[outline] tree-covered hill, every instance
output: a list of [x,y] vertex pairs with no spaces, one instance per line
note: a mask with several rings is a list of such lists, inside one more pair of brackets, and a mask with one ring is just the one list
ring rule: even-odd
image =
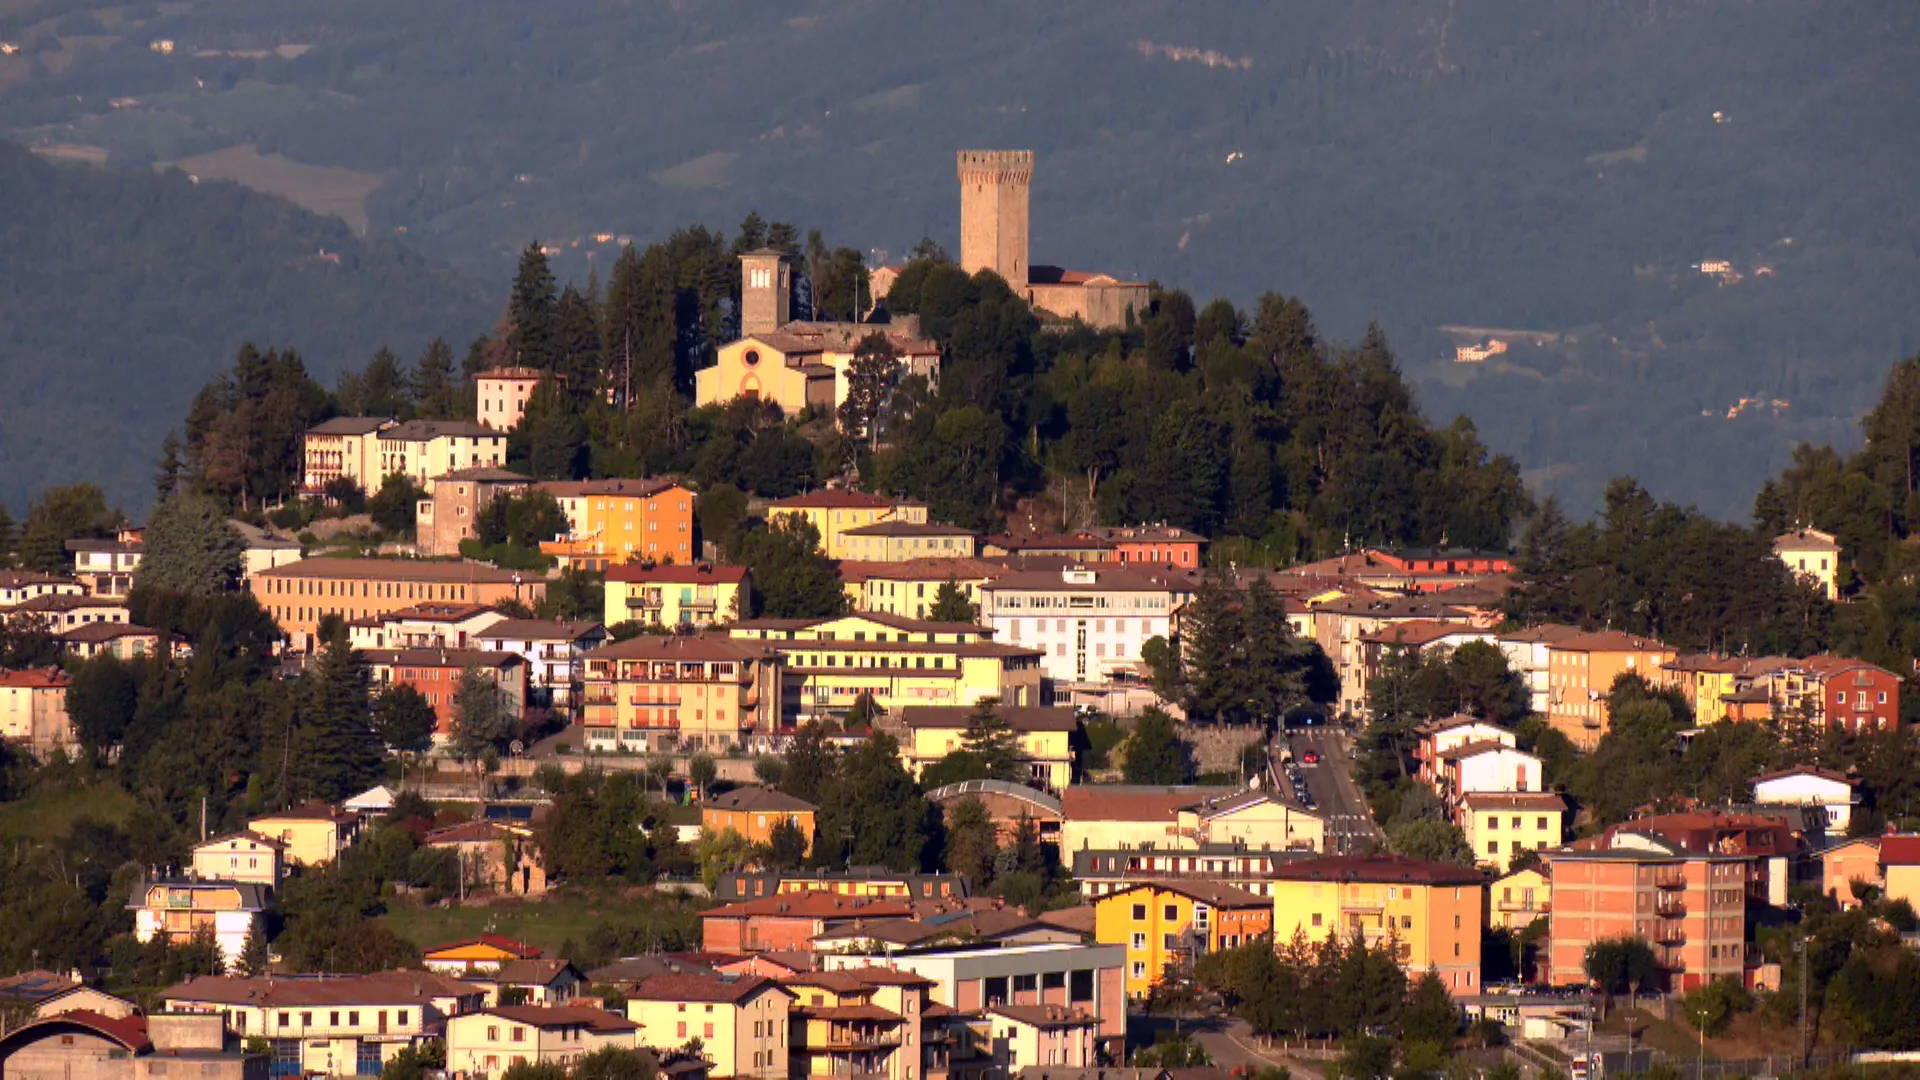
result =
[[[236,146],[385,179],[365,205],[372,235],[393,235],[493,281],[531,237],[558,247],[560,276],[584,281],[592,252],[604,273],[622,235],[650,242],[693,220],[724,227],[752,208],[896,258],[924,234],[953,247],[958,227],[952,152],[961,147],[1031,147],[1039,153],[1033,209],[1034,260],[1112,271],[1250,303],[1268,288],[1303,298],[1327,335],[1352,342],[1377,318],[1435,416],[1467,411],[1495,449],[1516,453],[1540,486],[1590,510],[1611,475],[1638,474],[1655,493],[1735,517],[1796,440],[1847,438],[1890,365],[1920,344],[1920,201],[1920,6],[1784,0],[1364,0],[1341,4],[1133,0],[889,5],[863,0],[628,0],[533,6],[501,0],[335,0],[294,6],[213,0],[127,6],[117,0],[39,0],[0,20],[0,38],[23,46],[0,62],[0,129],[34,143],[86,143],[128,162],[166,161]],[[1551,338],[1471,368],[1449,362],[1457,338],[1440,327],[1531,330]],[[1707,260],[1728,260],[1739,281],[1698,272]]]
[[498,309],[488,289],[389,242],[363,243],[338,222],[231,184],[193,182],[182,174],[58,167],[0,140],[0,386],[0,502],[18,509],[39,489],[83,480],[99,482],[113,499],[136,511],[153,497],[150,478],[162,439],[209,376],[231,364],[236,347],[246,340],[281,343],[300,349],[312,369],[327,378],[351,361],[356,367],[384,343],[416,350],[438,333],[478,333]]

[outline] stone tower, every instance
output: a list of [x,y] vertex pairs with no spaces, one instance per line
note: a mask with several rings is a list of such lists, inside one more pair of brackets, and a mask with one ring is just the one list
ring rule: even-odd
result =
[[740,330],[742,336],[769,333],[791,321],[790,308],[792,283],[786,254],[774,249],[763,248],[741,255],[742,274]]
[[958,174],[961,190],[961,224],[960,265],[969,275],[983,268],[995,271],[1018,293],[1024,293],[1029,281],[1029,197],[1033,171],[1033,151],[961,151],[958,155]]

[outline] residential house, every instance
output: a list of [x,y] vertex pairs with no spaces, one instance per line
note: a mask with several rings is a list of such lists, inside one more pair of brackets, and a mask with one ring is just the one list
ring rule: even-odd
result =
[[1230,949],[1271,932],[1274,910],[1272,900],[1230,885],[1197,880],[1134,883],[1095,899],[1095,940],[1102,944],[1123,946],[1126,950],[1125,990],[1129,998],[1142,999],[1160,982],[1168,965],[1191,964],[1204,954]]
[[1312,850],[1251,849],[1240,843],[1201,844],[1189,849],[1153,847],[1073,850],[1069,867],[1084,899],[1091,901],[1142,883],[1193,882],[1227,884],[1264,898],[1270,898],[1275,867],[1316,856]]
[[1543,788],[1541,758],[1499,741],[1487,741],[1453,746],[1438,755],[1435,789],[1451,811],[1457,811],[1463,798],[1476,793],[1515,793],[1538,792]]
[[474,376],[477,420],[483,425],[499,431],[510,432],[517,428],[524,414],[528,400],[539,383],[551,374],[538,368],[511,366],[480,372]]
[[229,968],[238,966],[250,936],[265,934],[264,915],[268,902],[267,888],[259,884],[203,879],[191,874],[157,874],[134,883],[127,906],[134,914],[134,936],[142,945],[159,937],[175,945],[190,943],[198,934],[211,934],[223,965]]
[[1598,840],[1615,848],[1650,847],[1684,854],[1707,853],[1744,857],[1745,886],[1751,900],[1785,908],[1792,880],[1791,863],[1804,847],[1804,837],[1796,835],[1784,812],[1768,814],[1713,811],[1696,811],[1645,816],[1606,827]]
[[1810,765],[1801,765],[1759,776],[1753,781],[1754,801],[1759,804],[1819,807],[1824,812],[1829,832],[1835,835],[1845,835],[1849,829],[1852,807],[1859,802],[1853,781],[1842,774]]
[[703,628],[735,621],[750,610],[751,574],[745,566],[720,566],[704,563],[648,565],[627,563],[611,566],[606,571],[604,620],[609,627],[630,621],[651,627],[678,628],[692,627]]
[[321,619],[334,614],[348,622],[406,609],[429,601],[492,606],[508,599],[535,606],[545,597],[545,578],[471,562],[435,562],[412,560],[327,557],[306,559],[255,575],[250,585],[256,598],[298,648],[310,650],[316,643]]
[[230,1041],[216,1019],[163,1015],[115,1017],[88,1010],[76,1010],[31,1020],[0,1037],[0,1074],[12,1080],[159,1080],[176,1076],[189,1066],[203,1080],[267,1080],[270,1066],[266,1055],[248,1053]]
[[855,611],[923,620],[929,616],[943,586],[952,583],[978,612],[980,603],[979,588],[989,581],[1013,572],[1000,562],[971,558],[967,559],[917,559],[894,562],[839,561],[837,567],[850,604]]
[[473,1078],[497,1078],[515,1064],[565,1065],[607,1047],[637,1049],[639,1024],[596,1006],[541,1007],[530,1006],[494,1006],[448,1018],[445,1038],[448,1073]]
[[900,753],[905,766],[917,779],[931,766],[962,747],[971,719],[987,710],[1011,732],[1017,744],[1017,755],[1026,772],[1025,783],[1051,792],[1063,789],[1075,778],[1077,758],[1086,738],[1077,714],[1070,708],[1017,707],[994,704],[973,707],[951,706],[907,706],[900,709],[899,722],[905,732],[900,740]]
[[1665,681],[1663,668],[1676,657],[1674,649],[1650,638],[1616,631],[1604,631],[1565,636],[1547,643],[1549,683],[1548,723],[1585,752],[1596,748],[1610,721],[1607,698],[1617,678],[1633,673],[1658,686]]
[[923,1075],[927,1015],[932,1006],[932,980],[912,972],[860,965],[836,971],[800,973],[782,980],[785,989],[793,995],[788,1075],[797,1077],[863,1075],[879,1080],[914,1080]]
[[1042,842],[1060,850],[1063,818],[1059,796],[1025,784],[993,780],[968,780],[949,784],[927,791],[927,799],[945,812],[962,800],[972,799],[980,803],[994,824],[1003,845],[1013,844],[1024,824],[1035,828]]
[[341,417],[325,421],[307,431],[303,439],[303,492],[316,495],[335,480],[347,479],[366,492],[378,492],[386,474],[381,467],[379,436],[381,432],[396,425],[394,420],[372,417]]
[[21,604],[39,597],[56,595],[85,596],[87,591],[80,583],[70,578],[29,571],[0,569],[0,612],[9,612]]
[[1438,792],[1442,790],[1444,778],[1444,753],[1469,745],[1497,745],[1517,749],[1517,737],[1512,730],[1466,714],[1457,714],[1425,723],[1414,729],[1418,739],[1413,748],[1417,779]]
[[1020,571],[981,585],[979,620],[994,629],[998,640],[1041,651],[1044,676],[1059,683],[1105,683],[1118,669],[1139,665],[1147,640],[1170,637],[1174,611],[1191,599],[1195,587],[1191,576],[1132,567],[1118,568],[1071,566],[1059,571]]
[[463,981],[480,986],[486,993],[486,1005],[527,1005],[555,1007],[568,1005],[585,994],[588,986],[586,976],[567,959],[542,959],[505,960],[495,971],[469,976]]
[[1832,898],[1843,910],[1858,907],[1862,900],[1853,887],[1856,881],[1884,889],[1885,881],[1881,863],[1881,839],[1876,837],[1864,837],[1837,841],[1811,854],[1818,862],[1820,888],[1823,894]]
[[457,697],[463,680],[469,673],[477,673],[497,690],[503,711],[516,722],[525,715],[528,698],[528,663],[518,653],[454,648],[366,649],[359,654],[369,670],[375,693],[401,686],[409,687],[421,695],[434,712],[436,721],[433,737],[437,744],[451,738],[458,711]]
[[605,479],[588,481],[558,481],[541,483],[537,487],[554,495],[568,515],[571,530],[569,536],[540,544],[542,552],[556,557],[562,567],[601,572],[626,563],[659,564],[689,564],[699,557],[695,512],[698,497],[685,485],[666,479]]
[[1866,661],[1822,654],[1780,664],[1768,672],[1767,681],[1774,723],[1787,727],[1805,720],[1818,730],[1841,730],[1853,734],[1897,730],[1901,727],[1900,700],[1902,677]]
[[474,636],[474,644],[482,651],[515,655],[525,661],[528,680],[527,693],[530,706],[571,711],[584,676],[583,656],[610,640],[605,625],[594,621],[571,622],[530,619],[510,619],[495,623]]
[[1083,1010],[1061,1005],[998,1005],[988,1008],[989,1054],[995,1068],[1008,1074],[1031,1065],[1085,1069],[1097,1063],[1097,1047],[1100,1019]]
[[382,429],[376,433],[379,479],[364,486],[370,491],[377,491],[388,476],[405,475],[419,488],[428,489],[435,478],[467,468],[483,467],[500,468],[505,465],[507,437],[505,433],[471,421],[453,420],[411,420]]
[[70,751],[77,747],[77,740],[66,703],[71,678],[58,668],[0,671],[0,740],[12,746],[25,748],[35,756],[44,759],[58,749]]
[[684,1045],[697,1038],[716,1076],[784,1080],[788,1075],[790,1013],[796,992],[772,980],[756,976],[738,977],[706,973],[660,973],[641,979],[626,995],[626,1017],[641,1026],[643,1042],[661,1048]]
[[57,634],[92,623],[130,623],[129,613],[123,599],[88,595],[50,594],[33,598],[0,612],[0,619],[16,625],[31,622],[44,632]]
[[1110,544],[1120,563],[1196,570],[1200,565],[1200,549],[1208,542],[1206,538],[1180,527],[1163,524],[1090,528],[1082,531],[1082,535]]
[[64,653],[84,660],[108,654],[125,661],[159,654],[160,648],[160,632],[154,629],[125,622],[94,622],[76,626],[53,635]]
[[246,522],[230,519],[227,524],[242,537],[243,547],[241,580],[243,585],[256,574],[301,560],[305,552],[298,540],[280,536]]
[[1890,833],[1879,838],[1879,852],[1878,865],[1880,878],[1887,901],[1904,899],[1920,908],[1920,835]]
[[841,548],[846,559],[864,562],[897,562],[931,558],[973,558],[978,535],[970,530],[946,524],[902,521],[882,521],[875,524],[842,530],[839,534]]
[[488,933],[423,950],[423,962],[429,971],[457,977],[494,974],[504,965],[515,961],[543,959],[544,955],[541,950],[524,942],[496,934]]
[[741,954],[764,951],[809,951],[812,939],[850,922],[909,917],[916,913],[912,903],[905,899],[839,895],[825,892],[783,893],[721,905],[702,913],[703,949],[712,952]]
[[1744,855],[1683,852],[1661,843],[1623,847],[1604,842],[1543,853],[1551,882],[1548,981],[1558,984],[1583,980],[1586,947],[1597,941],[1637,937],[1653,946],[1662,986],[1691,992],[1719,978],[1741,978],[1744,971],[1748,861]]
[[786,498],[770,503],[767,508],[767,518],[770,524],[783,520],[808,522],[819,535],[820,549],[829,559],[858,558],[848,550],[845,534],[849,531],[887,522],[900,522],[927,525],[927,508],[923,504],[847,490],[824,490],[819,492]]
[[1551,882],[1537,865],[1522,869],[1507,871],[1493,880],[1487,887],[1488,906],[1487,925],[1489,929],[1504,929],[1517,933],[1551,911]]
[[1211,845],[1236,843],[1248,849],[1315,851],[1324,842],[1324,819],[1263,790],[1226,787],[1127,785],[1077,785],[1066,788],[1061,795],[1063,859],[1083,850],[1145,849],[1196,850]]
[[1462,623],[1439,620],[1414,619],[1392,623],[1359,636],[1361,669],[1368,683],[1383,674],[1388,661],[1399,656],[1443,655],[1468,643],[1490,644],[1496,638],[1493,630]]
[[130,593],[136,572],[144,553],[144,545],[136,534],[125,532],[114,538],[87,538],[68,540],[64,546],[73,556],[74,578],[85,586],[89,594],[98,597],[124,598]]
[[826,619],[755,620],[736,623],[730,630],[733,640],[774,650],[781,656],[783,727],[796,727],[805,719],[842,716],[865,696],[887,715],[909,706],[936,705],[970,707],[990,698],[1017,708],[1042,704],[1041,653],[1036,649],[990,641],[993,631],[979,625],[929,622],[865,613]]
[[325,865],[339,856],[358,834],[359,819],[324,802],[314,801],[254,818],[247,822],[247,831],[278,841],[283,845],[284,858],[289,865],[303,867]]
[[[1022,945],[956,946],[898,953],[887,958],[887,967],[931,979],[933,1000],[964,1013],[976,1013],[997,1005],[1060,1005],[1080,1009],[1101,1019],[1098,1037],[1103,1041],[1123,1039],[1126,1031],[1125,948],[1098,944],[1041,943]],[[821,953],[818,959],[827,971],[863,968],[872,962],[870,957]]]
[[1737,700],[1740,690],[1751,685],[1754,674],[1770,665],[1766,662],[1737,657],[1723,657],[1711,654],[1679,655],[1665,666],[1666,681],[1686,698],[1692,710],[1695,726],[1706,727],[1728,719],[1739,718]]
[[508,618],[492,606],[458,602],[427,602],[354,620],[347,627],[350,647],[356,650],[451,649],[477,648],[478,634]]
[[448,1019],[482,1007],[484,989],[427,972],[393,970],[360,975],[244,977],[230,976],[197,977],[161,992],[167,1010],[186,1015],[218,1015],[229,1033],[241,1040],[258,1038],[267,1041],[274,1076],[325,1075],[379,1076],[385,1064],[404,1049],[442,1037]]
[[1524,852],[1539,852],[1561,845],[1568,815],[1567,802],[1558,794],[1534,790],[1510,792],[1483,791],[1466,793],[1459,803],[1459,815],[1464,835],[1478,862],[1503,875],[1517,856]]
[[770,842],[774,829],[783,823],[790,823],[800,830],[810,847],[815,831],[816,806],[767,787],[745,786],[711,796],[701,804],[702,833],[715,834],[731,830],[757,845]]
[[285,873],[285,845],[278,840],[245,830],[202,840],[190,848],[190,865],[192,873],[204,878],[260,885],[268,889],[278,889]]
[[455,857],[463,891],[492,891],[521,896],[540,896],[547,890],[548,880],[540,850],[526,827],[493,820],[476,820],[449,826],[429,832],[420,841],[422,847],[451,851]]
[[1484,879],[1478,870],[1388,855],[1328,856],[1277,867],[1273,893],[1275,941],[1286,940],[1301,932],[1311,941],[1362,935],[1370,946],[1391,943],[1402,968],[1415,975],[1432,969],[1453,996],[1478,994],[1484,910]]
[[1393,597],[1357,596],[1311,605],[1313,637],[1332,662],[1340,681],[1340,693],[1335,705],[1342,715],[1365,717],[1369,657],[1379,657],[1379,632],[1403,623],[1449,623],[1472,629],[1487,629],[1495,623],[1473,608],[1450,603],[1442,596]]
[[496,498],[513,496],[526,490],[534,482],[528,477],[491,464],[455,469],[432,479],[427,496],[415,504],[416,546],[422,554],[433,557],[459,556],[461,542],[477,537],[477,521]]
[[1838,599],[1838,571],[1840,548],[1833,534],[1807,527],[1801,527],[1775,538],[1773,545],[1774,554],[1797,577],[1812,586],[1830,602]]
[[929,911],[917,917],[864,921],[844,925],[812,938],[814,952],[886,958],[907,951],[921,951],[944,946],[996,943],[1005,946],[1041,943],[1082,943],[1087,935],[1050,925],[1025,915],[1018,908],[999,908]]
[[658,750],[683,744],[718,751],[764,743],[789,725],[783,723],[784,687],[779,654],[761,644],[709,634],[679,636],[643,635],[585,653],[583,688],[579,713],[588,750],[638,749]]
[[1528,694],[1528,713],[1541,716],[1547,715],[1553,699],[1553,688],[1549,649],[1553,642],[1578,636],[1584,632],[1577,627],[1547,623],[1498,635],[1496,642],[1508,661],[1509,668],[1522,682]]

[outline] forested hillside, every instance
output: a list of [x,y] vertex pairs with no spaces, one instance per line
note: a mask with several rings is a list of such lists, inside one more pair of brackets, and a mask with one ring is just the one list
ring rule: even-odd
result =
[[231,184],[193,183],[183,175],[51,166],[17,146],[0,140],[0,386],[0,505],[24,507],[31,493],[62,483],[97,481],[115,501],[135,510],[152,497],[151,477],[163,434],[179,421],[200,384],[229,364],[242,341],[280,342],[299,350],[327,380],[349,359],[358,365],[384,342],[416,350],[438,332],[477,334],[497,310],[486,289],[390,242],[363,243],[338,222]]
[[[752,207],[894,260],[924,234],[953,247],[958,223],[952,152],[967,145],[1035,148],[1034,260],[1144,277],[1248,305],[1268,288],[1302,298],[1328,337],[1356,343],[1369,319],[1382,323],[1432,415],[1468,412],[1494,449],[1517,454],[1537,486],[1589,511],[1612,475],[1638,474],[1654,493],[1735,518],[1796,441],[1850,439],[1888,366],[1920,344],[1920,225],[1912,178],[1920,173],[1920,8],[1898,3],[1803,4],[1794,0],[1517,0],[1259,4],[1139,0],[951,5],[749,0],[532,6],[498,0],[336,0],[293,6],[221,0],[126,6],[114,0],[37,0],[0,19],[0,38],[21,48],[0,61],[0,130],[61,154],[103,150],[124,163],[171,161],[283,191],[496,281],[531,237],[555,247],[558,274],[584,283],[594,255],[603,274],[625,236],[645,244],[692,220],[724,227]],[[1453,365],[1453,347],[1495,336],[1516,344],[1482,366]],[[1722,259],[1729,275],[1695,269]]]

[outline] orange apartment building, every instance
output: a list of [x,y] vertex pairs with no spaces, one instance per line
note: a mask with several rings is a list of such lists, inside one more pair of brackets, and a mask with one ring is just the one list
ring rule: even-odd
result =
[[1656,686],[1665,678],[1665,666],[1676,658],[1675,650],[1651,638],[1614,631],[1576,634],[1546,643],[1548,680],[1548,721],[1552,727],[1568,737],[1579,750],[1590,751],[1596,747],[1611,721],[1606,700],[1615,680],[1623,674],[1637,674]]
[[622,563],[691,563],[699,556],[695,511],[698,498],[691,489],[669,480],[648,478],[545,482],[535,486],[555,496],[569,520],[570,536],[541,543],[542,553],[556,557],[562,566],[597,572]]
[[777,729],[782,712],[782,684],[778,653],[765,646],[718,635],[697,634],[669,636],[643,635],[584,654],[584,687],[580,712],[588,750],[640,749],[646,752],[668,746],[688,745],[719,751],[746,746],[752,738],[771,736]]
[[1179,569],[1196,569],[1200,566],[1201,550],[1207,539],[1175,525],[1104,527],[1084,530],[1080,535],[1109,543],[1122,563],[1167,567]]
[[1742,978],[1745,966],[1745,911],[1749,860],[1738,856],[1680,853],[1651,847],[1634,849],[1567,849],[1542,853],[1551,880],[1549,978],[1556,985],[1585,984],[1584,957],[1587,946],[1603,939],[1641,938],[1653,946],[1666,988],[1689,992],[1722,977]]
[[701,808],[703,832],[716,833],[732,830],[755,844],[764,844],[771,841],[774,829],[783,823],[791,823],[799,829],[810,844],[815,831],[817,806],[767,787],[745,786],[712,796],[704,801]]
[[544,598],[547,581],[538,575],[507,571],[481,563],[332,557],[303,560],[255,574],[249,583],[254,596],[299,650],[316,648],[320,621],[328,615],[337,615],[347,622],[384,615],[431,600],[491,606],[509,598],[532,606]]
[[478,670],[498,687],[509,714],[517,719],[525,714],[529,665],[518,653],[453,648],[367,649],[360,654],[369,666],[372,684],[377,690],[406,685],[419,693],[435,711],[435,738],[449,737],[457,713],[455,697],[466,670]]

